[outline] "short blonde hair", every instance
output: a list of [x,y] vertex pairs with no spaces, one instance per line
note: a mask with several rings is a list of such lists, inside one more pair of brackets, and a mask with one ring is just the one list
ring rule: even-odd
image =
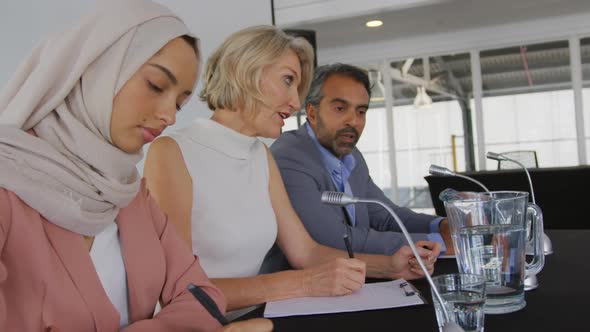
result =
[[301,76],[298,93],[302,103],[308,92],[312,77],[313,71],[314,54],[312,46],[304,38],[290,36],[278,28],[271,26],[254,26],[237,32],[229,36],[223,43],[209,58],[205,68],[203,89],[200,94],[201,101],[206,101],[211,110],[221,109],[234,110],[242,108],[256,113],[259,104],[264,103],[264,97],[260,86],[262,71],[265,66],[272,64],[288,50],[292,50],[299,59],[301,70]]

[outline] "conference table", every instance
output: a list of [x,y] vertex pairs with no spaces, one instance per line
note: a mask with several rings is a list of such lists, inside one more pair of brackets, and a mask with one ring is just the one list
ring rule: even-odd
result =
[[[589,257],[584,244],[590,240],[590,230],[546,230],[546,234],[552,239],[554,254],[546,256],[545,267],[538,275],[539,285],[537,289],[526,292],[526,307],[519,311],[507,314],[485,316],[485,331],[590,331],[590,275],[590,262],[582,257]],[[353,332],[366,331],[437,331],[438,329],[429,286],[425,279],[411,281],[427,300],[427,304],[408,307],[347,313],[285,317],[272,319],[276,331],[302,331],[306,332],[321,331]],[[457,272],[456,259],[439,259],[436,265],[434,275]],[[246,315],[242,319],[263,317],[264,306]]]
[[[586,210],[580,208],[586,205],[588,186],[590,182],[590,166],[543,168],[533,168],[529,169],[531,179],[533,183],[536,202],[543,212],[545,229],[590,229],[590,223],[586,221]],[[460,174],[470,177],[481,182],[492,191],[507,190],[525,191],[530,192],[529,184],[525,172],[519,168],[512,170],[502,170],[466,172]],[[483,188],[463,178],[448,176],[429,176],[424,177],[428,184],[433,205],[438,216],[447,216],[442,202],[438,198],[440,192],[447,188],[452,188],[459,191],[474,191],[481,192]]]

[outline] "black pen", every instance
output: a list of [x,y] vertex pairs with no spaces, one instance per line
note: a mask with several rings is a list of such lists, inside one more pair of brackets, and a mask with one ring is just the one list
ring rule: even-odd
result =
[[349,256],[349,258],[354,258],[354,255],[351,246],[350,240],[347,234],[344,234],[343,237],[344,242]]
[[194,296],[196,300],[200,302],[207,311],[215,318],[216,318],[221,325],[224,326],[229,324],[229,322],[221,312],[215,303],[208,294],[199,287],[191,283],[187,286],[187,290]]

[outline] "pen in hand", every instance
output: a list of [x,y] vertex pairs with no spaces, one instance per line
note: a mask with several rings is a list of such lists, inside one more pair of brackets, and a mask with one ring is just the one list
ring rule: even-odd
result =
[[350,240],[347,234],[345,234],[344,233],[343,238],[348,254],[349,258],[354,258],[354,255],[351,246]]
[[207,311],[223,326],[228,325],[229,322],[221,312],[215,303],[208,294],[199,287],[191,283],[187,286],[187,290],[194,296],[196,300],[200,302]]

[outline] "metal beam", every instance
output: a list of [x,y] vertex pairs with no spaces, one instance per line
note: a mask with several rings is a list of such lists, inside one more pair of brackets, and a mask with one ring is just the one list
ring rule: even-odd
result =
[[403,75],[399,69],[395,68],[390,68],[390,75],[393,80],[409,84],[416,86],[425,86],[426,90],[430,91],[453,98],[457,99],[460,97],[450,91],[431,81],[427,81],[422,78],[409,74]]
[[[566,64],[550,68],[538,68],[530,69],[532,75],[538,78],[536,84],[531,88],[527,84],[519,86],[506,87],[506,82],[515,80],[519,78],[525,80],[523,71],[511,71],[490,73],[488,69],[486,74],[482,75],[482,79],[486,87],[483,93],[484,97],[490,96],[507,95],[522,93],[527,93],[540,92],[553,90],[572,89],[570,61]],[[455,77],[461,85],[472,85],[472,75],[468,77]],[[394,94],[400,90],[414,86],[414,84],[406,83],[394,86]],[[590,71],[590,63],[582,63],[582,72],[586,72]],[[545,77],[554,76],[558,73],[558,79],[553,82],[549,82]],[[582,80],[583,87],[590,87],[590,80]],[[480,61],[482,68],[484,63]]]
[[423,67],[423,77],[425,81],[430,82],[431,80],[430,66],[429,57],[425,57],[422,59]]
[[483,119],[483,104],[482,106],[483,89],[481,69],[480,56],[479,51],[472,50],[470,53],[472,80],[472,87],[475,111],[476,127],[478,147],[477,151],[478,154],[479,170],[486,170],[485,139]]
[[398,189],[397,172],[396,149],[394,130],[394,116],[393,109],[394,101],[393,97],[392,78],[389,61],[382,61],[380,70],[382,74],[384,85],[385,108],[386,120],[386,131],[388,140],[389,152],[390,181],[391,193],[391,200],[398,203],[399,197]]
[[448,80],[448,84],[451,90],[455,92],[459,97],[463,98],[467,97],[461,85],[458,80],[455,76],[452,69],[445,61],[441,56],[432,57],[438,65],[447,75]]
[[408,72],[412,65],[414,61],[414,59],[412,58],[410,58],[406,60],[403,65],[402,68],[401,72],[404,76],[408,74]]
[[582,89],[582,68],[581,59],[580,40],[576,36],[569,39],[570,54],[571,72],[574,95],[574,100],[576,125],[578,156],[578,161],[580,165],[587,165],[586,147],[584,121],[584,117]]
[[454,75],[452,70],[441,56],[435,56],[433,59],[447,75],[449,88],[455,92],[460,98],[457,99],[462,111],[462,115],[464,135],[465,153],[465,163],[467,171],[475,171],[475,163],[474,148],[471,110],[469,100],[466,95],[459,82]]
[[[561,90],[572,89],[572,82],[561,82],[563,83],[538,84],[531,88],[527,86],[497,89],[488,89],[483,92],[483,97],[491,97],[512,95],[534,93]],[[410,98],[395,98],[396,105],[401,106],[413,104],[414,97]],[[375,99],[371,98],[371,106],[382,105],[377,103],[381,102],[382,104],[385,98],[379,97]],[[435,95],[431,96],[434,102],[443,101],[448,101],[449,99],[443,96]],[[581,85],[585,88],[590,87],[590,80],[583,80]],[[403,88],[396,85],[394,88],[394,97],[396,92]],[[408,88],[407,84],[404,88]]]

